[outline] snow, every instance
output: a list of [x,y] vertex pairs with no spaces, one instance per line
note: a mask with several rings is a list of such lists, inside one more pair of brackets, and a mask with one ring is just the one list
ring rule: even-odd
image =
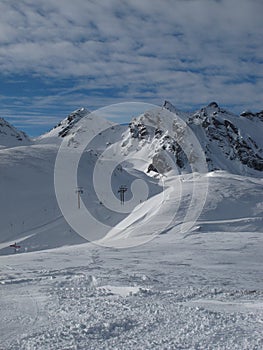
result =
[[32,142],[31,141],[27,135],[23,132],[18,130],[13,126],[5,120],[2,118],[0,118],[0,152],[2,148],[3,149],[11,147],[15,147],[19,146],[28,145]]
[[88,244],[45,251],[4,256],[0,258],[1,270],[2,314],[0,327],[4,334],[2,345],[6,349],[84,349],[88,348],[105,349],[173,349],[182,348],[193,349],[197,348],[214,349],[260,349],[262,345],[263,316],[262,301],[262,234],[227,232],[200,233],[184,238],[180,238],[170,232],[145,245],[124,250],[109,249]]
[[[230,140],[241,134],[249,146],[247,153],[251,158],[262,155],[262,121],[258,118],[237,117],[212,103],[194,114],[182,113],[166,101],[165,106],[144,113],[131,122],[131,127],[116,125],[82,108],[74,112],[48,134],[18,145],[4,142],[0,134],[0,144],[5,145],[0,151],[1,180],[0,185],[1,230],[0,243],[0,349],[39,349],[219,349],[263,349],[263,296],[262,265],[263,227],[262,172],[247,166],[237,157],[230,160],[229,155],[237,155],[235,147],[222,132],[230,129]],[[212,129],[216,139],[209,140],[210,134],[203,126],[204,118],[216,116],[226,127]],[[120,185],[126,185],[125,205],[119,204],[118,191]],[[204,152],[208,148],[212,164],[218,169],[207,169]],[[79,210],[76,191],[77,185],[83,188]],[[16,252],[9,246],[15,242],[22,248]],[[160,171],[146,171],[153,162]],[[233,123],[234,129],[230,128],[225,120]]]

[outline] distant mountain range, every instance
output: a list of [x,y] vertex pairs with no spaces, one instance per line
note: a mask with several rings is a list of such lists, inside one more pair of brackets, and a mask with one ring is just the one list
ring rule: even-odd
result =
[[[138,117],[131,121],[129,128],[130,132],[129,137],[133,139],[150,139],[154,144],[154,152],[152,161],[149,165],[151,169],[156,169],[156,165],[160,159],[160,154],[165,150],[174,156],[180,172],[187,169],[186,158],[182,149],[178,142],[176,133],[171,128],[171,120],[167,121],[171,116],[167,117],[164,111],[168,110],[186,122],[185,123],[193,131],[200,143],[206,156],[208,170],[226,170],[233,173],[256,175],[263,170],[263,142],[262,133],[263,111],[258,113],[254,113],[247,111],[238,116],[224,109],[219,107],[217,103],[213,102],[194,113],[188,113],[180,111],[169,102],[165,101],[162,108],[153,110]],[[61,139],[68,135],[75,135],[78,128],[78,122],[83,118],[87,117],[90,113],[86,108],[80,108],[70,114],[49,132],[32,141],[24,132],[17,129],[2,118],[0,118],[0,147],[4,148],[29,145],[43,143],[60,143]]]

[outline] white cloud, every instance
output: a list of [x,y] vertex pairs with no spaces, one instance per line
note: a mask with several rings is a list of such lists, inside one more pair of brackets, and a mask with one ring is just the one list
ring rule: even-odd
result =
[[216,99],[222,103],[236,105],[236,109],[246,106],[252,110],[261,108],[263,61],[263,42],[262,19],[263,2],[259,0],[132,0],[109,0],[105,1],[67,0],[60,1],[46,0],[9,0],[0,2],[0,65],[3,78],[24,75],[33,75],[50,82],[50,88],[56,85],[56,80],[71,79],[72,83],[56,91],[50,90],[48,94],[32,97],[32,106],[41,108],[46,103],[51,108],[60,103],[70,107],[73,101],[97,107],[132,98],[160,104],[162,99],[169,99],[181,107],[186,107]]

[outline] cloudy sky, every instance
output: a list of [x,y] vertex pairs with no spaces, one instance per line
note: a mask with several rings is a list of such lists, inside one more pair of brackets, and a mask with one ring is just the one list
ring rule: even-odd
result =
[[68,0],[0,0],[0,115],[32,135],[48,130],[73,110],[82,106],[92,110],[114,103],[129,101],[139,101],[161,105],[166,98],[179,108],[185,110],[193,110],[214,100],[224,107],[238,113],[246,109],[257,111],[263,109],[263,23],[262,19],[263,7],[263,0]]

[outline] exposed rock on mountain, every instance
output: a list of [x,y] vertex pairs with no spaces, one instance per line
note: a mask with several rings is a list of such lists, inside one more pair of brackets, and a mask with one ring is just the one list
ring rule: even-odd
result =
[[235,115],[219,107],[216,102],[212,102],[207,106],[192,114],[181,112],[169,102],[165,101],[162,109],[156,109],[145,113],[132,121],[129,125],[130,137],[130,141],[126,140],[125,145],[129,144],[129,150],[132,144],[136,143],[133,139],[137,139],[137,149],[148,147],[148,152],[150,160],[148,167],[148,171],[158,171],[158,168],[165,172],[170,170],[169,161],[169,157],[173,156],[178,167],[178,172],[188,172],[192,166],[189,161],[189,151],[187,156],[185,152],[187,145],[187,127],[191,129],[198,140],[201,146],[207,162],[208,171],[219,170],[226,170],[238,174],[250,173],[254,175],[263,170],[263,145],[260,130],[263,112],[253,114],[249,112],[244,113],[240,116]]

